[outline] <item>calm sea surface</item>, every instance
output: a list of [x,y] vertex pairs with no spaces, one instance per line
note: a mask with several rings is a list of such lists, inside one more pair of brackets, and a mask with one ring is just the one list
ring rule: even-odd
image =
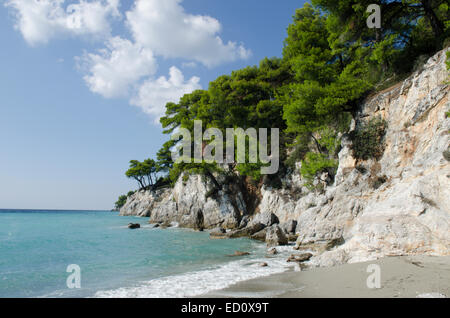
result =
[[[117,212],[83,211],[5,210],[0,210],[0,297],[178,297],[198,295],[215,289],[222,288],[239,281],[286,270],[285,265],[280,259],[270,259],[270,268],[257,266],[260,261],[266,261],[264,245],[247,239],[223,240],[210,240],[208,232],[196,232],[180,228],[154,229],[147,223],[148,219],[132,217],[119,217]],[[65,272],[70,264],[77,264],[81,270],[81,289],[68,289],[66,281],[71,273]],[[233,253],[237,250],[253,252],[249,257],[237,258],[226,256]],[[126,226],[129,222],[140,223],[143,228],[136,230],[129,230]]]

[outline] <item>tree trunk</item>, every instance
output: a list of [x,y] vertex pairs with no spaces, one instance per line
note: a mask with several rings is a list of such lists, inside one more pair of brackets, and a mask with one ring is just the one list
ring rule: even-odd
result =
[[319,153],[323,154],[322,147],[319,143],[317,139],[314,137],[312,133],[310,133],[311,138],[312,138],[316,145],[317,149],[319,152]]
[[139,183],[141,189],[145,187],[144,186],[141,180],[137,178],[134,179]]
[[430,23],[434,33],[437,38],[441,37],[444,33],[444,27],[443,23],[439,19],[431,6],[431,0],[421,0],[422,5],[425,12],[425,14]]

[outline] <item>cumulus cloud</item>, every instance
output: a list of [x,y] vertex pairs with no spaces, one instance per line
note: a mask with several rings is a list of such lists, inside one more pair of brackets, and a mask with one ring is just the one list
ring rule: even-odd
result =
[[218,20],[208,16],[194,15],[186,13],[181,5],[182,0],[136,0],[135,4],[131,10],[126,13],[127,20],[126,21],[136,42],[146,47],[151,48],[154,53],[169,58],[181,58],[199,62],[209,67],[215,66],[221,63],[248,58],[252,53],[243,46],[231,41],[226,43],[217,35],[221,30],[221,25]]
[[125,39],[118,37],[114,37],[109,40],[106,45],[106,49],[99,50],[97,54],[89,53],[84,55],[80,60],[80,66],[88,72],[84,79],[91,91],[102,95],[107,98],[128,96],[130,87],[140,80],[141,78],[155,74],[158,66],[151,50],[144,48]]
[[89,2],[83,0],[79,0],[79,2],[70,4],[64,9],[65,0],[6,0],[5,6],[11,8],[16,20],[15,24],[15,28],[21,32],[25,40],[31,45],[44,44],[54,37],[68,35],[77,35],[75,36],[87,35],[98,37],[106,36],[110,33],[111,29],[109,21],[110,17],[120,17],[119,6],[119,0],[97,0]]
[[200,64],[211,67],[227,62],[248,58],[252,53],[242,45],[231,41],[225,43],[219,35],[222,27],[218,20],[210,16],[188,14],[182,6],[182,0],[136,0],[125,16],[125,24],[131,35],[129,39],[111,36],[111,21],[122,16],[119,10],[121,0],[5,0],[5,6],[11,10],[15,19],[15,28],[20,31],[27,43],[31,45],[44,44],[55,38],[75,36],[87,36],[106,41],[104,47],[92,53],[85,53],[76,59],[84,75],[84,80],[91,91],[107,98],[124,97],[130,99],[130,104],[140,107],[145,112],[156,118],[163,116],[167,102],[176,102],[185,94],[201,88],[200,79],[196,77],[185,79],[183,73],[175,66],[170,67],[169,76],[156,77],[158,65],[156,57],[181,59],[181,68],[195,68]]
[[132,97],[131,104],[140,107],[145,112],[157,118],[161,117],[164,113],[166,103],[171,102],[177,102],[184,95],[198,89],[202,89],[199,83],[200,79],[195,76],[186,81],[182,72],[177,67],[171,66],[169,74],[169,78],[162,76],[155,80],[151,79],[146,80],[140,87],[135,97]]

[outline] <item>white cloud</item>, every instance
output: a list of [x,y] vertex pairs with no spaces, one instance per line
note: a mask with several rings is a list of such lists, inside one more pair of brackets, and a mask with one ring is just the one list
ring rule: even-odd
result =
[[153,116],[157,119],[163,115],[165,111],[165,105],[169,102],[178,102],[181,97],[186,94],[198,89],[202,89],[199,83],[200,79],[195,76],[186,81],[183,74],[177,67],[171,66],[168,79],[163,76],[155,80],[149,79],[144,82],[140,87],[135,97],[131,99],[131,104],[138,106],[145,112]]
[[227,62],[248,58],[252,53],[242,45],[230,41],[225,43],[219,35],[222,28],[220,22],[211,16],[187,14],[182,6],[182,0],[135,0],[134,4],[126,14],[126,24],[133,38],[111,37],[111,18],[120,18],[120,0],[4,0],[5,6],[11,10],[15,19],[15,28],[20,31],[27,43],[31,45],[44,44],[55,38],[75,36],[89,36],[89,38],[107,40],[104,48],[92,53],[88,53],[76,58],[84,74],[84,80],[91,91],[107,98],[121,97],[130,98],[130,104],[140,107],[146,113],[157,118],[164,114],[166,102],[176,102],[185,94],[201,88],[200,79],[196,76],[186,80],[183,74],[175,65],[170,68],[169,76],[156,77],[157,63],[155,56],[180,59],[181,68],[195,68],[199,64],[211,67]]
[[64,9],[64,0],[6,0],[5,5],[7,7],[12,8],[16,21],[15,28],[21,32],[25,40],[31,45],[36,45],[42,43],[46,43],[51,39],[58,36],[69,35],[88,35],[96,37],[102,37],[110,34],[111,28],[109,21],[109,17],[120,17],[119,6],[119,0],[97,0],[89,2],[82,0],[76,3],[70,4]]
[[181,5],[182,0],[136,0],[133,8],[126,13],[127,23],[131,31],[136,42],[151,49],[155,54],[163,56],[167,58],[180,58],[197,61],[209,67],[215,66],[224,62],[248,58],[252,53],[243,46],[232,42],[224,43],[218,34],[221,30],[221,26],[218,20],[208,16],[194,15],[186,13]]
[[139,46],[125,39],[118,37],[113,37],[107,43],[107,48],[99,51],[98,54],[86,54],[80,59],[81,67],[87,70],[88,74],[84,78],[90,90],[107,98],[118,97],[126,97],[130,91],[130,87],[139,81],[143,77],[154,75],[157,68],[157,64],[151,50]]
[[197,63],[193,62],[183,62],[182,64],[182,68],[193,68],[197,67]]

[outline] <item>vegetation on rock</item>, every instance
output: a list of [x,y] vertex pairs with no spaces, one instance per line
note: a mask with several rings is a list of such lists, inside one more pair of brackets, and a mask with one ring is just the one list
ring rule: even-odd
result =
[[360,127],[351,133],[352,141],[352,145],[353,155],[356,159],[360,159],[365,160],[372,158],[378,159],[382,156],[384,149],[384,143],[383,141],[387,125],[386,121],[380,118],[372,118],[367,122],[363,122]]
[[[265,58],[256,66],[250,66],[219,77],[210,83],[208,89],[195,91],[185,95],[176,103],[167,103],[165,116],[160,120],[166,134],[170,134],[180,128],[185,128],[193,133],[194,120],[202,120],[204,129],[214,127],[220,129],[224,135],[227,128],[280,128],[280,175],[298,168],[295,163],[302,162],[300,173],[311,184],[320,171],[335,172],[341,134],[348,131],[351,117],[357,110],[358,104],[371,92],[381,89],[412,71],[417,62],[443,48],[450,35],[449,3],[444,0],[411,0],[375,1],[380,5],[382,14],[381,28],[368,28],[366,22],[368,15],[366,9],[373,0],[312,0],[312,4],[305,4],[303,8],[297,9],[288,28],[282,58]],[[217,178],[217,174],[234,173],[244,180],[250,178],[258,183],[263,179],[259,173],[262,162],[221,165],[214,163],[173,163],[169,154],[178,147],[177,141],[167,141],[158,153],[157,160],[131,161],[126,176],[136,180],[141,188],[155,188],[157,174],[166,182],[174,183],[184,172],[204,175],[215,188],[209,195],[222,188]],[[352,136],[354,156],[359,159],[379,158],[383,152],[383,139],[386,123],[378,118],[359,125]]]

